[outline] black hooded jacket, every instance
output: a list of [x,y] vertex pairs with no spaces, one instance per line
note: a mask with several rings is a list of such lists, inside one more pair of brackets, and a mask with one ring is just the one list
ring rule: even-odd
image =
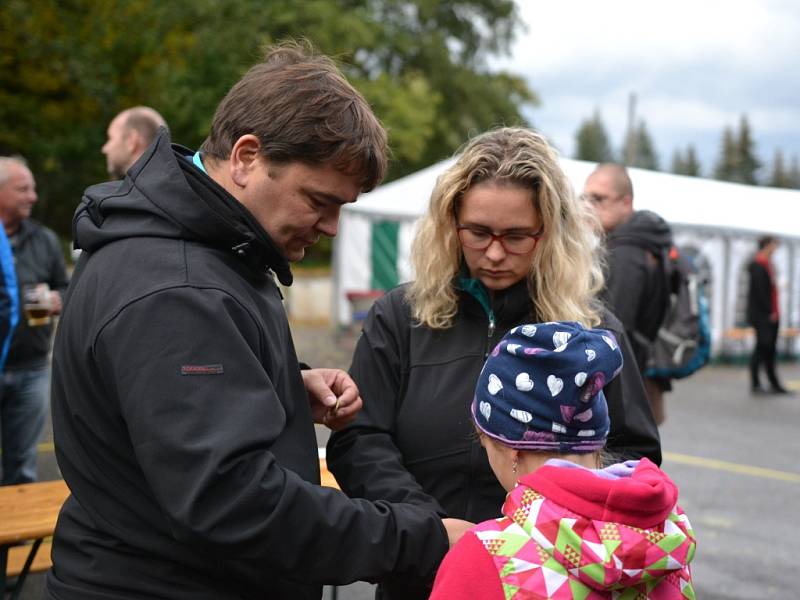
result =
[[447,548],[446,532],[435,512],[412,506],[350,500],[337,490],[319,487],[319,466],[312,419],[280,293],[269,269],[287,284],[292,281],[288,263],[253,216],[242,205],[187,160],[190,151],[171,146],[164,131],[148,152],[135,164],[124,181],[99,185],[88,189],[74,219],[76,245],[84,249],[68,291],[54,350],[52,409],[57,461],[72,493],[59,515],[53,546],[53,568],[47,582],[49,597],[61,600],[126,599],[319,599],[322,584],[377,578],[386,573],[431,573]]
[[[480,371],[487,355],[509,329],[522,323],[538,321],[526,284],[522,282],[495,294],[490,307],[486,307],[471,293],[460,289],[458,311],[450,328],[441,330],[416,325],[406,298],[407,286],[399,287],[376,301],[366,319],[350,371],[360,390],[365,406],[353,424],[331,436],[327,450],[328,466],[349,496],[414,503],[448,516],[479,522],[498,517],[506,492],[499,485],[476,434],[469,410]],[[604,387],[611,423],[607,449],[625,458],[647,457],[660,465],[661,453],[658,432],[622,326],[612,314],[606,313],[600,326],[616,333],[626,364],[620,375]],[[380,598],[387,600],[423,600],[431,591],[423,579],[394,578],[383,583]],[[491,309],[493,324],[486,310]]]
[[641,336],[649,340],[654,340],[668,308],[670,291],[668,274],[665,263],[673,241],[670,227],[664,219],[649,210],[635,211],[630,219],[613,229],[606,238],[607,252],[607,277],[604,299],[611,310],[621,321],[630,340],[640,369],[644,369],[648,346],[641,341]]

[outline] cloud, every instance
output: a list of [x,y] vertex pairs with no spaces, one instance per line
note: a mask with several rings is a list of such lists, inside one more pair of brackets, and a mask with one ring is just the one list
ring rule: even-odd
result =
[[665,167],[673,150],[694,143],[708,168],[716,159],[723,127],[737,125],[742,114],[748,115],[762,159],[770,160],[775,147],[782,147],[787,154],[800,154],[800,79],[795,75],[800,56],[800,4],[791,0],[750,0],[693,2],[680,0],[660,4],[630,0],[607,2],[564,0],[557,2],[520,2],[520,12],[528,30],[513,44],[512,56],[492,62],[492,67],[506,69],[524,76],[543,99],[542,107],[528,109],[529,118],[567,155],[573,151],[574,135],[580,123],[599,108],[613,142],[619,148],[626,126],[629,94],[637,94],[637,116],[645,119]]

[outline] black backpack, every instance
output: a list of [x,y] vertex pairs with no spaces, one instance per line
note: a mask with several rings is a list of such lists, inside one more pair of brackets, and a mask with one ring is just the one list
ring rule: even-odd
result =
[[666,313],[655,339],[650,344],[650,351],[645,375],[649,377],[680,379],[690,375],[707,364],[710,358],[711,342],[709,313],[706,292],[706,282],[700,274],[697,263],[697,257],[673,247],[662,260],[670,292],[669,303],[666,309]]

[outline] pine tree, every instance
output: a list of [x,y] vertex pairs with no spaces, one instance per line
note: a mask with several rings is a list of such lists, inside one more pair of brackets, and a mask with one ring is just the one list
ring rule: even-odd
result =
[[743,114],[740,120],[740,126],[737,144],[737,150],[739,162],[738,169],[739,181],[753,185],[757,184],[756,172],[761,168],[761,162],[757,157],[755,153],[755,145],[746,115]]
[[714,170],[714,178],[725,181],[736,181],[735,177],[737,173],[739,164],[738,149],[734,139],[734,135],[732,129],[726,126],[723,132],[722,146],[719,159]]
[[613,162],[613,155],[607,133],[602,121],[599,110],[596,110],[592,118],[584,120],[576,133],[576,146],[575,159],[582,160],[597,162]]
[[700,165],[693,145],[689,144],[684,155],[679,149],[676,149],[673,155],[672,166],[672,172],[678,174],[696,177],[700,175]]
[[780,148],[776,148],[772,166],[772,172],[768,181],[768,185],[773,187],[788,188],[793,187],[789,171],[785,168],[783,154]]
[[697,157],[695,149],[693,145],[689,144],[687,148],[685,162],[686,169],[685,174],[690,176],[699,177],[701,174],[701,166]]
[[[623,150],[623,156],[626,157],[627,166],[654,170],[658,170],[658,157],[644,121],[642,119],[627,138]],[[633,148],[630,144],[634,144]]]
[[800,189],[800,164],[798,161],[798,155],[793,155],[788,173],[788,179],[790,183],[790,187],[796,189]]
[[686,167],[686,163],[680,150],[681,149],[675,149],[673,153],[671,167],[671,172],[677,174],[685,174]]

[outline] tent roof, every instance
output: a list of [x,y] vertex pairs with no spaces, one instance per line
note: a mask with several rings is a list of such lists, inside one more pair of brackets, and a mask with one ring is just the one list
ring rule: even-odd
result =
[[[628,169],[635,189],[635,208],[654,210],[672,224],[754,232],[767,232],[783,236],[800,238],[800,191],[738,184],[638,169]],[[425,211],[437,177],[455,161],[451,158],[384,185],[361,197],[357,203],[346,206],[346,211],[387,219],[414,220]],[[587,177],[595,167],[595,163],[561,158],[561,165],[574,188],[580,192]]]

